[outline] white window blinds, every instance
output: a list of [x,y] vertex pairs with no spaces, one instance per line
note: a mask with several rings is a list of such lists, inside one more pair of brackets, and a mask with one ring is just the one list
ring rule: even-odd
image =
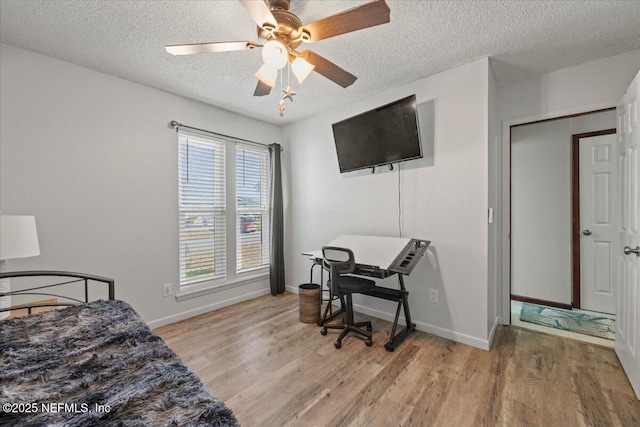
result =
[[226,198],[225,143],[211,138],[179,132],[179,248],[180,286],[187,285],[203,281],[226,277],[226,215],[225,204]]
[[245,145],[236,144],[236,273],[243,273],[269,266],[269,229],[270,225],[269,216],[269,190],[270,166],[268,149]]

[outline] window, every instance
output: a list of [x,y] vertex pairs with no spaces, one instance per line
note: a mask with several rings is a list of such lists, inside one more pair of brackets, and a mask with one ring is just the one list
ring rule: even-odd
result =
[[179,243],[180,285],[186,285],[205,280],[217,279],[226,277],[226,218],[225,213],[226,191],[225,144],[221,142],[180,133],[179,138]]
[[179,242],[180,285],[196,290],[207,288],[211,285],[232,282],[238,277],[254,274],[269,266],[269,153],[267,148],[240,143],[233,140],[192,134],[179,131]]
[[236,272],[242,273],[269,266],[269,204],[268,200],[269,154],[267,149],[259,149],[238,144],[236,150]]

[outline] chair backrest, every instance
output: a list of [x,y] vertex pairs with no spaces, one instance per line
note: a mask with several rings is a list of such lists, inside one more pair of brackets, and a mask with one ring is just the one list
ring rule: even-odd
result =
[[323,257],[323,265],[329,269],[331,273],[331,289],[333,293],[339,293],[339,276],[342,274],[347,274],[352,273],[355,269],[355,261],[353,252],[347,248],[328,246],[322,247]]

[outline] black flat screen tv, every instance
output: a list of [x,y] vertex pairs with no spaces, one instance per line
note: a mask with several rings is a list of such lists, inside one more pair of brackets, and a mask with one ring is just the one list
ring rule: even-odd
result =
[[332,125],[340,172],[342,173],[394,163],[413,159],[422,158],[422,154],[415,94],[336,123]]

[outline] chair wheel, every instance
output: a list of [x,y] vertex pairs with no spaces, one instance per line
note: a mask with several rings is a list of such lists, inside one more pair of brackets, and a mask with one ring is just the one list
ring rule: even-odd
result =
[[365,341],[365,345],[369,347],[371,347],[373,344],[372,339],[368,339],[366,340]]
[[336,349],[340,349],[341,347],[341,340],[337,339],[334,343],[334,346]]
[[320,332],[321,332],[321,335],[327,335],[327,328],[325,327],[323,327]]

